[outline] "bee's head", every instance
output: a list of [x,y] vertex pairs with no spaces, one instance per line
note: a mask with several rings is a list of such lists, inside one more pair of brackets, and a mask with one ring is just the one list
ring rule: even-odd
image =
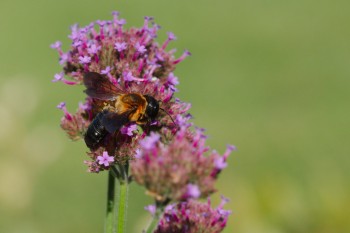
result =
[[157,116],[159,109],[159,104],[157,100],[151,96],[147,95],[144,95],[147,101],[146,113],[149,118],[153,119]]

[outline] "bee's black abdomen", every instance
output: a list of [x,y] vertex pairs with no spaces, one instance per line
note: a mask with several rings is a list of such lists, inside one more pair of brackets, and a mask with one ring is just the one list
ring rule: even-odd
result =
[[85,135],[84,139],[86,144],[90,149],[94,150],[98,148],[100,142],[105,138],[108,133],[108,132],[102,123],[102,119],[105,113],[103,112],[99,112],[101,113],[98,113],[89,126]]

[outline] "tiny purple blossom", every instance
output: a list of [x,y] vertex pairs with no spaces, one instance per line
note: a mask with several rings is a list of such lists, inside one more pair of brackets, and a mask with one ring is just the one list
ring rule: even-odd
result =
[[200,190],[198,186],[193,184],[188,184],[187,187],[187,193],[190,197],[195,198],[199,198],[201,194]]
[[167,212],[169,212],[174,209],[174,208],[176,204],[170,204],[166,206],[164,210]]
[[154,205],[147,205],[149,206],[145,206],[144,209],[148,211],[152,216],[154,216],[156,212],[156,206]]
[[176,36],[171,32],[168,32],[167,35],[168,35],[168,39],[171,40],[176,40]]
[[88,110],[92,109],[91,108],[91,106],[87,103],[85,103],[79,102],[79,108],[80,108],[85,111]]
[[78,47],[82,45],[82,42],[79,40],[75,41],[74,41],[72,45],[74,47]]
[[108,66],[103,70],[101,70],[101,74],[105,74],[103,75],[108,74],[109,74],[111,70],[111,68],[112,67]]
[[121,42],[117,42],[113,45],[115,45],[114,48],[119,52],[121,52],[127,49],[127,44],[124,42],[119,43]]
[[118,19],[120,20],[116,20],[116,23],[120,26],[122,26],[126,24],[126,20],[124,19]]
[[123,78],[125,82],[138,81],[145,81],[145,79],[138,78],[133,76],[131,72],[131,71],[127,72],[123,72]]
[[112,15],[115,17],[118,17],[120,13],[117,11],[112,11]]
[[62,80],[64,76],[64,73],[62,72],[54,75],[54,80],[53,78],[52,82],[57,82]]
[[109,166],[113,161],[114,163],[114,158],[113,156],[109,156],[107,151],[104,151],[102,156],[98,156],[97,159],[99,164],[101,165],[103,164],[105,166]]
[[97,53],[101,48],[101,46],[97,46],[94,44],[92,44],[87,50],[89,54],[97,54]]
[[232,211],[229,210],[219,209],[217,210],[219,214],[225,218],[226,218],[233,213],[232,212]]
[[147,150],[151,150],[159,140],[160,139],[160,135],[153,132],[151,132],[151,134],[147,137],[145,138],[141,141],[140,142],[141,147],[142,147]]
[[71,26],[71,35],[68,36],[70,39],[74,41],[75,40],[79,38],[80,36],[80,34],[78,24],[75,24]]
[[135,45],[135,49],[136,49],[138,53],[142,54],[146,52],[147,50],[144,45],[140,45],[140,44],[138,41]]
[[58,109],[64,109],[66,105],[66,103],[64,102],[62,102],[60,103],[56,106]]
[[142,157],[142,153],[140,149],[136,149],[135,153],[135,157],[136,159],[140,159]]
[[125,135],[132,136],[133,136],[133,130],[134,132],[137,128],[137,125],[136,124],[132,124],[128,126],[124,126],[121,130],[121,133]]
[[68,61],[69,57],[70,56],[66,53],[62,53],[61,57],[60,55],[60,60],[59,61],[60,65],[62,65]]
[[154,18],[149,16],[145,16],[144,19],[144,24],[143,29],[146,30],[148,29],[148,26],[149,22],[153,20]]
[[168,37],[167,39],[162,46],[163,51],[168,45],[170,41],[176,40],[176,39],[175,35],[171,32],[169,32],[167,33]]
[[178,78],[171,72],[169,75],[167,80],[169,84],[173,85],[174,86],[179,84]]
[[185,50],[181,56],[172,63],[176,64],[182,61],[187,57],[193,55],[187,50]]
[[215,165],[216,168],[220,170],[224,169],[227,165],[226,161],[225,163],[225,159],[224,157],[220,157],[218,158],[214,161]]
[[53,49],[60,49],[62,44],[60,41],[57,41],[49,46]]
[[91,58],[88,56],[79,56],[79,62],[82,64],[87,64],[91,62]]
[[96,20],[96,23],[101,27],[103,27],[106,23],[106,21],[100,20]]
[[135,80],[135,78],[130,71],[128,72],[124,72],[123,75],[124,81],[130,81],[128,82],[133,81]]

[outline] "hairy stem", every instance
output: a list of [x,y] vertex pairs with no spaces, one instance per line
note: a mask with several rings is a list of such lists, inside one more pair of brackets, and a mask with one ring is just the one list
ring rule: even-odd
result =
[[128,177],[128,164],[124,164],[126,165],[121,165],[119,166],[120,176],[119,183],[120,181],[119,192],[118,200],[117,215],[117,233],[122,233],[126,232],[127,209],[128,193],[129,186]]
[[114,217],[115,193],[115,178],[113,174],[112,170],[110,170],[108,176],[108,182],[107,201],[107,210],[105,224],[105,233],[113,233],[114,231],[114,221],[115,217]]

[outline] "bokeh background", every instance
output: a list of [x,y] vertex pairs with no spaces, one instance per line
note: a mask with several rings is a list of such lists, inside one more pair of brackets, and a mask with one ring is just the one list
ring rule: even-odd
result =
[[[74,112],[78,102],[84,98],[81,87],[68,87],[60,83],[51,83],[54,74],[60,71],[57,53],[48,47],[56,40],[63,41],[65,51],[69,46],[69,26],[75,23],[83,25],[98,19],[110,19],[112,10],[118,10],[128,23],[127,27],[143,25],[143,16],[153,16],[161,27],[159,41],[164,41],[167,31],[172,31],[179,39],[170,46],[178,48],[178,56],[187,47],[194,55],[180,64],[175,72],[180,81],[178,97],[193,104],[192,112],[196,125],[206,128],[211,147],[223,152],[227,144],[235,144],[238,149],[229,160],[229,166],[222,174],[217,185],[219,192],[212,198],[217,205],[220,193],[232,199],[227,206],[233,213],[224,232],[247,233],[350,233],[350,160],[349,147],[350,111],[349,106],[350,92],[350,0],[296,0],[292,1],[260,0],[233,1],[185,0],[117,0],[111,1],[55,0],[0,0],[0,233],[69,233],[78,232],[91,233],[102,232],[104,223],[107,175],[103,173],[98,175],[87,173],[84,163],[86,149],[83,142],[70,142],[58,126],[62,113],[54,107],[61,101],[66,101],[70,110]],[[140,232],[151,217],[142,209],[152,201],[144,195],[144,189],[132,183],[129,200],[128,232]]]

